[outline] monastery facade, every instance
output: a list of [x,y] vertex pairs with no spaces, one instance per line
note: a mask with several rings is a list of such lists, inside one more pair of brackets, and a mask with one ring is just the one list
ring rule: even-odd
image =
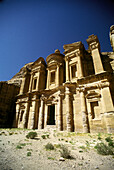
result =
[[114,133],[114,104],[113,106],[114,98],[114,74],[113,76],[114,68],[114,26],[111,27],[110,35],[111,43],[113,48],[113,52],[108,52],[100,53],[100,45],[97,36],[93,35],[89,36],[87,42],[89,47],[86,51],[82,42],[77,42],[69,44],[63,46],[64,50],[64,56],[59,50],[55,50],[55,53],[51,54],[47,57],[46,61],[41,57],[39,58],[32,64],[30,69],[26,67],[24,75],[22,81],[19,95],[17,96],[16,109],[16,117],[15,121],[16,127],[20,128],[37,129],[42,129],[50,127],[55,128],[61,131],[66,131],[70,132],[74,131],[78,133],[99,132],[103,132]]

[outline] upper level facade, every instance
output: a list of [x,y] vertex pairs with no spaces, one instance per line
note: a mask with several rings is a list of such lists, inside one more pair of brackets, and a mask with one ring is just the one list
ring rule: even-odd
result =
[[90,35],[87,40],[88,46],[88,50],[85,50],[84,46],[81,41],[70,44],[65,45],[63,46],[64,50],[64,54],[61,54],[59,50],[57,48],[54,53],[47,56],[46,61],[41,57],[36,60],[31,66],[32,67],[28,69],[26,66],[22,81],[19,95],[21,95],[27,93],[35,92],[39,92],[43,90],[51,90],[60,87],[66,83],[72,83],[77,84],[77,80],[81,79],[88,76],[97,75],[102,73],[107,72],[113,73],[114,68],[113,59],[114,55],[113,52],[106,55],[105,54],[100,52],[100,44],[98,38],[94,35]]

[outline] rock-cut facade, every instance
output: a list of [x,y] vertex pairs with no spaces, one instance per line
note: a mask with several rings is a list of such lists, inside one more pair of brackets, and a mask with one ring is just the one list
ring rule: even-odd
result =
[[114,98],[114,74],[113,76],[114,69],[114,26],[112,26],[110,33],[111,44],[113,49],[113,52],[100,52],[100,46],[98,38],[95,34],[88,37],[87,41],[88,45],[88,50],[85,50],[84,46],[81,42],[77,42],[69,44],[63,46],[64,50],[64,54],[61,54],[59,50],[55,50],[54,53],[47,56],[46,61],[41,57],[36,60],[29,68],[25,67],[24,73],[21,84],[20,91],[17,97],[16,107],[16,111],[15,126],[19,128],[37,129],[41,129],[52,128],[57,129],[61,131],[66,131],[70,132],[74,131],[78,133],[99,132],[103,132],[114,133],[114,104],[113,106]]

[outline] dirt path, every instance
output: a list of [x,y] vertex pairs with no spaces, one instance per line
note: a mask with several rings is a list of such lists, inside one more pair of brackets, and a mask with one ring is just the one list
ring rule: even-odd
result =
[[[106,156],[99,155],[94,148],[95,144],[102,141],[104,142],[106,137],[110,135],[106,134],[100,134],[102,135],[94,134],[79,134],[63,132],[59,132],[51,130],[49,131],[40,130],[35,130],[38,134],[37,138],[33,139],[27,139],[26,136],[30,130],[12,129],[0,129],[0,170],[22,170],[20,169],[27,170],[81,170],[92,170],[96,169],[105,170],[110,170],[114,169],[114,161],[113,156],[110,155]],[[69,150],[72,157],[71,159],[64,159],[64,161],[60,161],[61,153],[60,155],[61,147],[60,149],[61,144],[67,147]],[[52,143],[55,149],[53,150],[46,150],[44,146],[48,143]],[[44,138],[44,135],[46,139],[42,139]],[[113,137],[113,135],[110,136]]]

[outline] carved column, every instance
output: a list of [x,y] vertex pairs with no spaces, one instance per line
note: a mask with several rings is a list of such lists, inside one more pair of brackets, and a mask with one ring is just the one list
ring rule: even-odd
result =
[[59,86],[59,65],[57,65],[57,77],[56,82],[57,80],[57,86]]
[[104,113],[109,112],[110,112],[114,111],[114,108],[112,99],[109,86],[109,82],[104,82],[103,84],[103,82],[99,84],[99,88],[101,89],[102,101],[103,101],[102,104],[103,112],[106,112]]
[[83,127],[83,133],[88,133],[89,132],[88,125],[87,112],[86,100],[85,96],[84,91],[82,88],[80,93],[81,97],[81,111],[82,115]]
[[32,109],[31,118],[31,122],[30,129],[34,129],[35,125],[35,120],[36,108],[36,101],[32,101]]
[[43,129],[44,123],[44,101],[45,97],[43,96],[39,99],[41,99],[41,104],[39,116],[39,127],[38,125],[39,129]]
[[60,130],[61,132],[62,128],[62,97],[59,93],[58,98],[58,104],[57,108],[58,112],[58,130]]
[[47,121],[48,115],[48,105],[45,105],[45,114],[44,125],[44,129],[47,125]]
[[32,90],[33,78],[34,74],[32,73],[31,75],[29,88],[29,92],[33,91]]
[[78,59],[78,71],[77,69],[78,74],[78,78],[84,77],[83,76],[83,71],[81,57],[82,56],[79,50],[76,54],[76,55]]
[[39,113],[39,99],[36,99],[36,103],[35,116],[34,128],[37,129],[38,129],[38,125]]
[[50,84],[50,75],[51,77],[49,68],[46,69],[48,70],[47,77],[47,84],[46,88],[48,91]]
[[40,90],[39,89],[39,85],[40,81],[39,83],[40,79],[40,69],[38,73],[37,82],[36,91]]
[[114,115],[113,117],[114,113],[114,108],[112,99],[109,86],[109,82],[104,82],[103,84],[103,82],[99,84],[99,88],[101,89],[101,94],[102,98],[101,96],[102,102],[102,110],[104,114],[105,118],[106,127],[107,129],[107,133],[113,133],[114,125]]
[[72,101],[70,97],[71,97],[71,94],[69,90],[69,87],[66,87],[66,94],[65,92],[66,96],[66,119],[67,127],[67,131],[70,132],[72,131],[72,107],[71,103]]
[[20,90],[20,94],[23,94],[24,92],[25,83],[26,81],[25,82],[26,78],[26,74],[23,75],[25,76],[23,76],[21,85]]
[[92,35],[88,37],[87,42],[89,46],[89,48],[91,51],[93,61],[95,72],[95,74],[100,73],[104,71],[101,59],[100,52],[100,46],[97,36]]
[[32,107],[31,120],[31,124],[30,129],[34,129],[38,128],[38,117],[39,103],[39,99],[37,99],[32,102]]
[[27,128],[27,119],[29,106],[29,103],[28,100],[25,106],[25,111],[23,117],[23,128]]
[[20,107],[19,103],[16,103],[16,117],[15,122],[16,120],[15,124],[17,128],[18,126],[18,121],[19,117]]
[[49,77],[49,69],[47,69],[47,82],[46,89],[49,89],[49,79],[48,81]]
[[110,28],[110,40],[113,51],[114,53],[114,26],[113,24]]
[[69,66],[69,59],[70,58],[66,57],[66,82],[69,82],[70,81],[70,77]]

